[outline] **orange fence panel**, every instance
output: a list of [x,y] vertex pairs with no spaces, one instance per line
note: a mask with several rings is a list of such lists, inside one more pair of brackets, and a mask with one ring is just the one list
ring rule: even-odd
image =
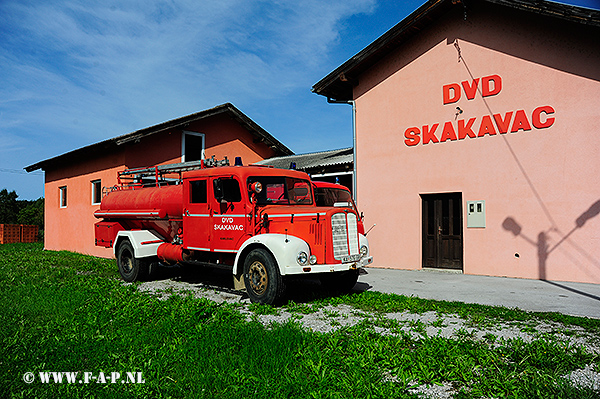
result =
[[38,238],[38,226],[32,225],[4,224],[0,224],[0,244],[4,244],[22,242],[30,243],[32,242],[36,242]]
[[20,242],[26,243],[30,243],[35,242],[38,240],[38,226],[34,225],[21,225],[21,229]]

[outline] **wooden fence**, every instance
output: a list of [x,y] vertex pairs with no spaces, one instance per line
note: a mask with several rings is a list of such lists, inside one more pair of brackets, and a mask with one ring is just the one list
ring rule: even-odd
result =
[[29,243],[38,241],[38,226],[34,225],[5,224],[4,224],[0,224],[0,244],[15,243],[20,242]]

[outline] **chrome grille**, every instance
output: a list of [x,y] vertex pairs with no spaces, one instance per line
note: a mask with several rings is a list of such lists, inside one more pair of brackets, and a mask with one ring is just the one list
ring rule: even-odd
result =
[[348,239],[349,243],[349,254],[354,255],[359,254],[359,242],[357,224],[357,219],[356,215],[352,213],[348,213],[347,216]]
[[355,214],[339,212],[333,215],[331,220],[332,230],[332,237],[334,254],[334,258],[343,262],[347,262],[354,261],[356,256],[359,256],[359,249],[357,225],[357,219]]

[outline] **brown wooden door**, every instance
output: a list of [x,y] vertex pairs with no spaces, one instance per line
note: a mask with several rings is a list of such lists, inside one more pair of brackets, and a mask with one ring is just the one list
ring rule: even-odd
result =
[[444,194],[433,194],[421,195],[422,200],[423,236],[423,267],[454,269],[462,270],[463,264],[462,210],[462,193],[446,193]]

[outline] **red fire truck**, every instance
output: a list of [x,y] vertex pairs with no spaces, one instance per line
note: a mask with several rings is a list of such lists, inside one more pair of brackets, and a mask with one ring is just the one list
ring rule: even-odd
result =
[[372,262],[366,237],[358,232],[359,215],[347,203],[332,207],[316,207],[310,177],[304,172],[260,166],[241,166],[241,160],[236,159],[236,166],[229,166],[229,160],[217,161],[213,158],[201,161],[128,170],[117,173],[119,183],[105,194],[95,216],[104,220],[95,224],[96,245],[113,248],[121,277],[127,281],[148,279],[149,267],[153,262],[225,266],[232,269],[235,289],[245,289],[252,302],[273,304],[282,299],[285,291],[286,275],[318,275],[323,283],[344,290],[350,290],[357,281],[358,269]]

